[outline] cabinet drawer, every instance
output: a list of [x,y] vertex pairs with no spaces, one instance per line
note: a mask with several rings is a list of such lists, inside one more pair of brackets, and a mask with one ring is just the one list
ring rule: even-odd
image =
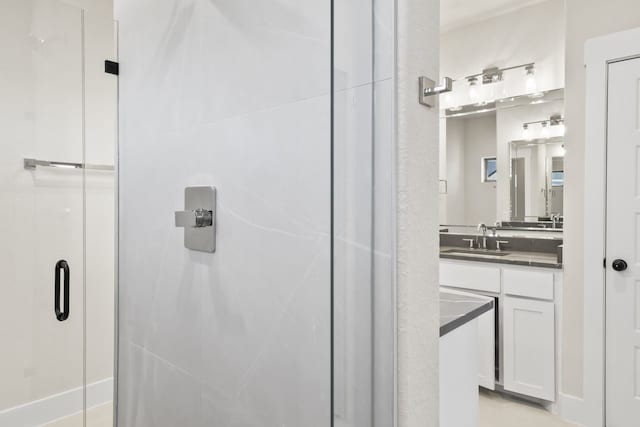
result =
[[503,282],[505,294],[547,300],[553,300],[554,296],[554,276],[552,272],[509,269],[503,269]]
[[492,267],[472,265],[461,263],[451,263],[440,261],[440,284],[443,286],[497,293],[500,293],[500,269]]

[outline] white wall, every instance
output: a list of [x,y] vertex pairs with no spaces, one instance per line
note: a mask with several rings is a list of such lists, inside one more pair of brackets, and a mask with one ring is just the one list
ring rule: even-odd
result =
[[447,180],[447,193],[444,200],[446,207],[446,218],[441,222],[442,224],[461,225],[466,224],[465,185],[466,180],[465,157],[465,119],[450,119],[446,121],[446,142],[445,146],[446,154],[446,175],[440,177]]
[[445,199],[447,215],[444,223],[455,225],[476,225],[480,223],[493,224],[497,218],[495,207],[496,203],[496,182],[481,182],[481,158],[496,156],[496,114],[487,114],[485,115],[446,119],[446,159],[447,165],[445,179],[447,180],[448,192]]
[[565,168],[565,237],[564,262],[565,266],[564,297],[565,301],[563,327],[564,342],[562,359],[563,365],[562,389],[566,393],[580,397],[583,392],[583,321],[585,314],[583,310],[584,293],[583,288],[583,255],[584,193],[589,190],[584,185],[585,95],[584,42],[590,38],[640,26],[640,3],[634,0],[613,0],[605,2],[600,0],[567,0],[565,17],[567,30],[566,47],[566,110],[567,126]]
[[496,182],[481,182],[481,158],[496,156],[496,114],[489,114],[485,116],[470,117],[465,120],[465,208],[466,212],[464,224],[473,225],[484,223],[488,225],[494,224],[497,218],[495,209],[496,203]]

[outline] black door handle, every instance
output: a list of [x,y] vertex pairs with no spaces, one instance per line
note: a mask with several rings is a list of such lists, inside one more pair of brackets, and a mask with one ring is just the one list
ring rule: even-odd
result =
[[621,272],[627,270],[628,266],[627,262],[621,259],[615,259],[612,264],[612,268],[616,271]]
[[[60,260],[55,264],[54,281],[54,307],[57,320],[64,321],[69,317],[70,301],[69,297],[70,291],[70,271],[68,263],[64,260]],[[64,271],[63,293],[64,295],[64,310],[61,310],[60,305],[60,273]]]

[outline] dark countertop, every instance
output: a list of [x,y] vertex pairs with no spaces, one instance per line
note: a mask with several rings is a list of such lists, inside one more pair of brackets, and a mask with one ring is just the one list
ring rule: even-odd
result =
[[440,291],[440,337],[441,337],[480,316],[493,308],[494,302],[485,298]]
[[444,253],[449,250],[465,250],[464,248],[449,246],[440,246],[440,259],[451,259],[467,261],[507,264],[536,267],[562,269],[563,265],[558,262],[558,257],[556,254],[537,252],[514,251],[504,250],[509,255],[499,256],[491,255],[491,251],[483,253],[482,249],[476,249],[477,253],[470,254],[456,253]]

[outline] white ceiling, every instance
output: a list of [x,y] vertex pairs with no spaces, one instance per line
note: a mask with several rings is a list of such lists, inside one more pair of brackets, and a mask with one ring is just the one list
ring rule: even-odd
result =
[[548,0],[440,0],[441,4],[440,8],[441,24],[441,31],[446,31],[503,14],[515,11],[521,8]]

